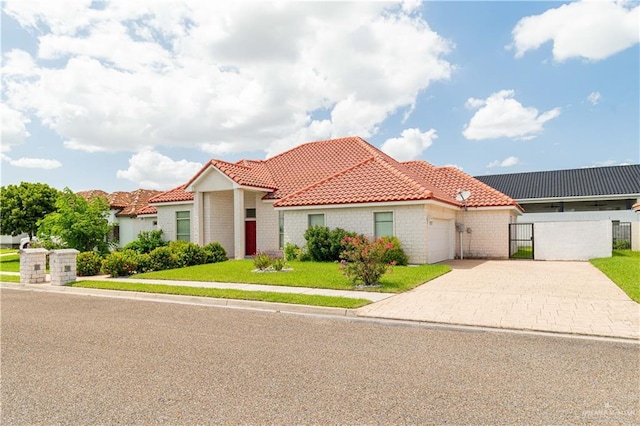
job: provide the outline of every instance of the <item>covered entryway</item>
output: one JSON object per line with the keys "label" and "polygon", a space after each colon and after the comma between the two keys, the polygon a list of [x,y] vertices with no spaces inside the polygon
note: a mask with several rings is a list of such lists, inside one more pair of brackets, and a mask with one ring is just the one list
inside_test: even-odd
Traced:
{"label": "covered entryway", "polygon": [[445,261],[453,258],[453,223],[451,220],[437,219],[429,219],[427,232],[428,248],[428,263],[435,263]]}
{"label": "covered entryway", "polygon": [[534,223],[511,223],[509,226],[509,259],[534,259]]}

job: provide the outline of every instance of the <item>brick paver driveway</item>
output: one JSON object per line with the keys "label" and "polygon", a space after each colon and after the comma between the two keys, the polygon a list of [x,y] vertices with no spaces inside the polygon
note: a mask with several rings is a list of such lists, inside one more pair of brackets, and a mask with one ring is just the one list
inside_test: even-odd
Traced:
{"label": "brick paver driveway", "polygon": [[359,316],[377,317],[470,325],[632,338],[640,339],[640,305],[633,301],[602,273],[588,262],[496,261],[463,260],[447,262],[452,266],[453,271],[413,290],[358,309]]}

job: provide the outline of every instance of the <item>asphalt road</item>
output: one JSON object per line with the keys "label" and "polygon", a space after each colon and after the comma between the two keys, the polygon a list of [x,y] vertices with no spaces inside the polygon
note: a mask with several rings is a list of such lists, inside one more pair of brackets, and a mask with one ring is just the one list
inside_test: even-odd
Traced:
{"label": "asphalt road", "polygon": [[250,311],[2,289],[1,296],[1,424],[346,424],[546,424],[593,423],[640,424],[640,346],[633,344],[505,333],[464,331]]}

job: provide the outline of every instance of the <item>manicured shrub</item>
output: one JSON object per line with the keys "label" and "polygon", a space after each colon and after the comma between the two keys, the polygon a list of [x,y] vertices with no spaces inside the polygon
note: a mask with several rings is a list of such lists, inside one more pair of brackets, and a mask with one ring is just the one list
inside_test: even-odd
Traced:
{"label": "manicured shrub", "polygon": [[147,231],[143,231],[138,234],[137,239],[131,242],[124,246],[124,250],[130,249],[135,251],[141,254],[149,253],[158,247],[166,246],[170,243],[162,239],[163,231],[159,229],[157,230]]}
{"label": "manicured shrub", "polygon": [[271,267],[276,271],[282,271],[286,266],[286,262],[284,258],[280,256],[272,258],[272,262]]}
{"label": "manicured shrub", "polygon": [[144,253],[142,254],[137,254],[136,258],[138,265],[136,271],[138,273],[142,273],[149,272],[153,271],[152,267],[151,258],[149,254]]}
{"label": "manicured shrub", "polygon": [[335,261],[340,259],[340,255],[346,248],[344,241],[345,236],[354,237],[356,234],[340,228],[336,228],[330,231],[327,227],[314,226],[307,229],[304,235],[307,242],[306,248],[312,260],[317,261]]}
{"label": "manicured shrub", "polygon": [[301,253],[301,249],[296,245],[291,243],[287,243],[284,248],[284,258],[288,261],[299,260],[300,255]]}
{"label": "manicured shrub", "polygon": [[253,261],[255,268],[261,270],[266,270],[272,265],[273,259],[268,253],[261,252],[257,252],[254,256]]}
{"label": "manicured shrub", "polygon": [[330,253],[329,228],[321,226],[314,226],[308,228],[305,232],[304,237],[307,242],[306,247],[311,259],[315,261],[330,261]]}
{"label": "manicured shrub", "polygon": [[215,263],[222,262],[227,260],[227,256],[226,252],[224,248],[219,242],[213,242],[203,246],[203,250],[205,254],[205,263]]}
{"label": "manicured shrub", "polygon": [[138,267],[137,257],[138,255],[134,250],[126,250],[124,251],[118,251],[110,253],[102,262],[102,272],[115,278],[121,276],[127,276],[136,272]]}
{"label": "manicured shrub", "polygon": [[151,270],[157,271],[175,268],[177,264],[177,260],[171,248],[167,246],[159,247],[155,249],[149,254],[150,258]]}
{"label": "manicured shrub", "polygon": [[397,237],[390,237],[386,236],[381,238],[383,242],[388,248],[390,244],[391,246],[386,251],[382,259],[383,262],[389,264],[393,263],[396,265],[406,266],[408,263],[408,257],[405,253],[401,246],[401,244]]}
{"label": "manicured shrub", "polygon": [[385,243],[381,238],[374,240],[370,240],[365,236],[354,236],[356,237],[345,236],[344,243],[349,246],[341,255],[340,269],[347,278],[355,284],[361,284],[365,286],[371,286],[378,285],[381,278],[391,265],[382,261],[386,252],[394,246],[390,243]]}
{"label": "manicured shrub", "polygon": [[102,265],[103,258],[96,252],[92,251],[84,252],[78,254],[76,260],[76,272],[78,276],[90,276],[99,275]]}
{"label": "manicured shrub", "polygon": [[176,267],[183,267],[204,264],[206,261],[207,256],[203,248],[196,244],[190,242],[183,244],[174,244],[171,242],[170,247],[176,259]]}

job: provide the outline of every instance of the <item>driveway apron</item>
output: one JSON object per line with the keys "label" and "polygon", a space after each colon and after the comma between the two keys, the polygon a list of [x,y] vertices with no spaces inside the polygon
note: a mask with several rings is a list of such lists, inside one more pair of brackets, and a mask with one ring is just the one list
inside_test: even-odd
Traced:
{"label": "driveway apron", "polygon": [[458,260],[446,262],[452,266],[452,271],[413,290],[358,309],[359,316],[410,320],[454,324],[555,332],[640,339],[640,305],[632,300],[599,270],[587,262],[497,261]]}

